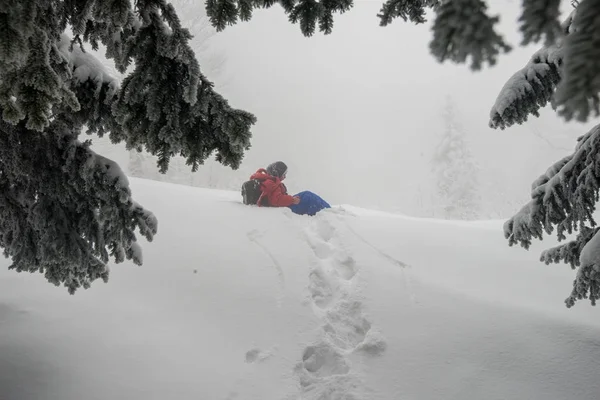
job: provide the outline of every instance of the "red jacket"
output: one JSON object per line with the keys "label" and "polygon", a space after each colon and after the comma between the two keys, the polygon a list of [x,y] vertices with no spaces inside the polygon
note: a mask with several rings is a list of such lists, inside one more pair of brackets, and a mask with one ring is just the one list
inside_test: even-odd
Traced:
{"label": "red jacket", "polygon": [[257,203],[260,207],[262,199],[266,198],[270,207],[286,207],[292,205],[294,202],[294,197],[287,194],[287,189],[279,178],[269,175],[266,170],[261,168],[249,178],[259,180],[261,183],[261,189],[262,193]]}

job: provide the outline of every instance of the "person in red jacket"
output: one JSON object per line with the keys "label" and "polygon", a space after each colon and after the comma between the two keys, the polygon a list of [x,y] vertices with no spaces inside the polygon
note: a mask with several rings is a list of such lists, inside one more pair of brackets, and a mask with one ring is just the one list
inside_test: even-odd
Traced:
{"label": "person in red jacket", "polygon": [[286,186],[281,182],[286,178],[287,168],[285,163],[278,161],[271,164],[265,169],[259,169],[256,173],[251,176],[250,180],[258,180],[260,183],[261,194],[257,202],[257,206],[278,207],[288,207],[293,213],[301,215],[314,215],[324,209],[332,207],[323,199],[311,191],[302,191],[294,196],[288,195]]}
{"label": "person in red jacket", "polygon": [[285,163],[279,161],[269,165],[266,169],[262,168],[250,177],[250,179],[255,179],[261,182],[261,191],[262,193],[257,203],[259,206],[282,207],[287,207],[301,203],[300,202],[300,198],[296,196],[292,196],[287,193],[287,187],[281,182],[285,179],[287,171],[287,167]]}

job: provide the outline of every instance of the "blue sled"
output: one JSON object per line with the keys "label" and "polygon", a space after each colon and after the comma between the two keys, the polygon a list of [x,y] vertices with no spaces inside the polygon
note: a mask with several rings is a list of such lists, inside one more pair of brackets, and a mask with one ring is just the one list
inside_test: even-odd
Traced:
{"label": "blue sled", "polygon": [[320,211],[327,208],[332,208],[328,203],[315,193],[308,191],[304,191],[294,195],[300,197],[300,203],[288,207],[296,214],[303,215],[308,215],[313,216]]}

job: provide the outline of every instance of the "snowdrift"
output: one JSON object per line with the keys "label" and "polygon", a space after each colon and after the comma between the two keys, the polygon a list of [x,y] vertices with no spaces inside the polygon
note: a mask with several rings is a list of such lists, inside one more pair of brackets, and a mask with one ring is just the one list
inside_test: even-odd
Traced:
{"label": "snowdrift", "polygon": [[600,358],[600,323],[595,310],[583,301],[570,311],[562,304],[570,289],[574,273],[566,266],[545,266],[538,262],[539,245],[528,252],[505,245],[500,222],[453,223],[404,217],[350,207],[336,207],[313,218],[297,216],[285,209],[259,209],[241,205],[238,194],[131,179],[136,200],[154,212],[159,220],[159,232],[154,243],[144,243],[144,266],[112,265],[109,284],[98,283],[71,296],[66,291],[47,284],[42,276],[7,271],[8,260],[0,262],[0,400],[102,400],[109,399],[306,400],[553,399],[595,399],[600,397],[597,362]]}

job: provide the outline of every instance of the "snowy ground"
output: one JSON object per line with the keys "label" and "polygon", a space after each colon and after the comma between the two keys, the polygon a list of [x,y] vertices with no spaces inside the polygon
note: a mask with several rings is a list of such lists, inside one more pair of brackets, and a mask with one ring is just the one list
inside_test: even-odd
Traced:
{"label": "snowy ground", "polygon": [[326,212],[314,218],[295,216],[285,209],[257,209],[240,205],[238,193],[212,191],[131,179],[136,199],[159,217],[159,232],[154,243],[144,244],[145,264],[139,268],[128,264],[113,266],[109,284],[98,283],[74,296],[45,282],[41,276],[6,271],[7,260],[0,265],[0,400],[200,399],[215,400],[415,400],[600,399],[600,382],[597,378],[600,344],[598,311],[584,302],[567,311],[562,302],[569,292],[574,273],[566,266],[545,266],[537,261],[540,245],[528,252],[505,245],[500,222],[453,223],[396,216],[348,207]]}

